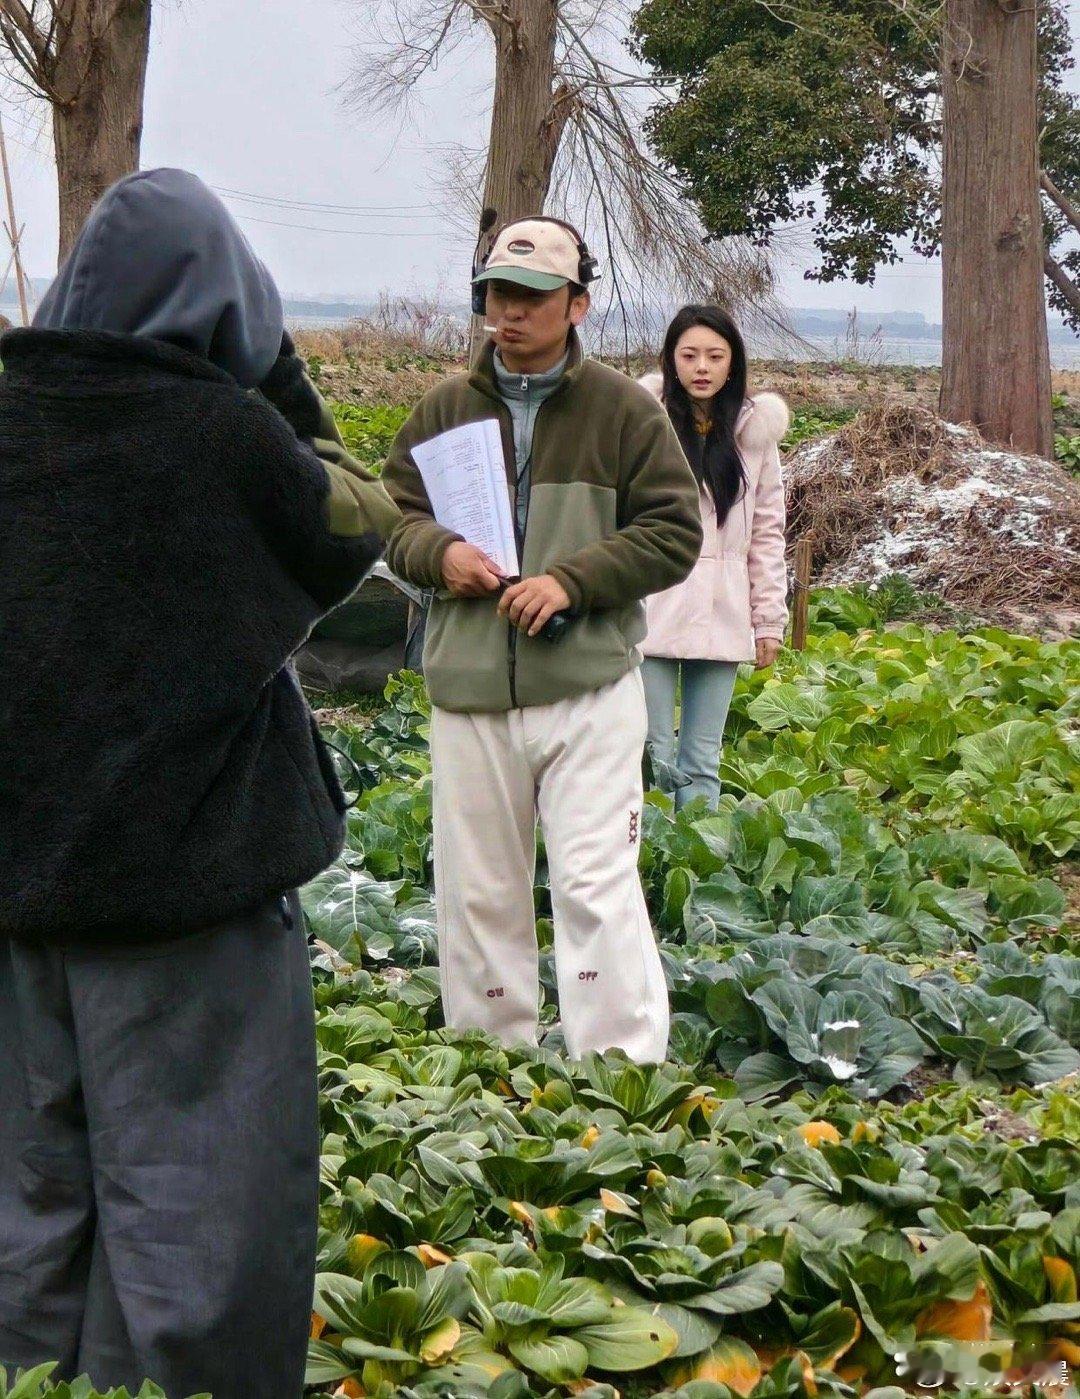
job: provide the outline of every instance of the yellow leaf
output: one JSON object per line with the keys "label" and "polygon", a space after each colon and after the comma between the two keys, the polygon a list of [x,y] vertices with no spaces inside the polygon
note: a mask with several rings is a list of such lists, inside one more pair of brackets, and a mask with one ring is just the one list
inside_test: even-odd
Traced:
{"label": "yellow leaf", "polygon": [[373,1259],[382,1253],[388,1251],[388,1245],[383,1241],[371,1235],[360,1233],[351,1237],[347,1247],[347,1254],[350,1266],[356,1275],[362,1274]]}
{"label": "yellow leaf", "polygon": [[842,1311],[845,1316],[850,1317],[853,1324],[852,1333],[850,1339],[844,1342],[832,1353],[821,1361],[819,1368],[835,1370],[839,1361],[856,1343],[862,1335],[862,1323],[860,1317],[851,1308],[843,1307]]}
{"label": "yellow leaf", "polygon": [[[806,1353],[789,1345],[773,1346],[756,1343],[753,1347],[764,1373],[768,1373],[780,1360],[790,1357],[797,1361],[802,1371],[803,1386],[808,1399],[814,1399],[818,1392],[814,1363]],[[845,1341],[829,1356],[819,1361],[816,1368],[822,1370],[835,1370],[837,1363],[844,1354],[853,1347],[861,1335],[862,1325],[857,1315],[848,1308],[842,1308],[843,1312],[850,1317],[853,1324],[851,1337]],[[865,1372],[865,1367],[849,1367],[855,1379],[860,1379]],[[840,1377],[847,1378],[848,1370],[840,1371]]]}
{"label": "yellow leaf", "polygon": [[671,1123],[686,1126],[695,1112],[699,1109],[707,1120],[718,1110],[720,1104],[718,1099],[704,1091],[692,1094],[672,1112]]}
{"label": "yellow leaf", "polygon": [[802,1350],[795,1350],[794,1357],[800,1366],[804,1391],[808,1399],[816,1399],[819,1392],[813,1364],[809,1357]]}
{"label": "yellow leaf", "polygon": [[1063,1362],[1074,1368],[1080,1368],[1080,1344],[1064,1338],[1053,1338],[1048,1344],[1047,1359],[1053,1362]]}
{"label": "yellow leaf", "polygon": [[358,1381],[351,1378],[346,1378],[333,1393],[336,1399],[364,1399],[365,1391]]}
{"label": "yellow leaf", "polygon": [[761,1364],[752,1348],[742,1341],[728,1337],[720,1340],[708,1351],[679,1368],[672,1380],[674,1387],[696,1380],[707,1380],[726,1385],[736,1393],[745,1397],[749,1395],[762,1377]]}
{"label": "yellow leaf", "polygon": [[461,1336],[461,1325],[454,1317],[447,1317],[424,1336],[420,1349],[420,1357],[427,1365],[433,1365],[447,1356],[457,1344]]}
{"label": "yellow leaf", "polygon": [[655,1167],[648,1171],[646,1178],[646,1184],[649,1188],[656,1189],[662,1188],[667,1185],[668,1179],[665,1173]]}
{"label": "yellow leaf", "polygon": [[980,1342],[989,1341],[991,1332],[992,1308],[985,1285],[980,1280],[972,1297],[965,1301],[946,1300],[935,1303],[923,1311],[916,1320],[916,1334],[920,1336],[930,1334],[959,1341]]}
{"label": "yellow leaf", "polygon": [[600,1131],[595,1125],[591,1125],[582,1136],[580,1144],[587,1150],[592,1148],[600,1136]]}
{"label": "yellow leaf", "polygon": [[635,1210],[616,1193],[602,1187],[599,1193],[602,1205],[607,1212],[624,1216],[635,1217]]}
{"label": "yellow leaf", "polygon": [[702,1249],[712,1257],[731,1248],[735,1242],[731,1228],[723,1218],[718,1216],[699,1216],[686,1227],[687,1242],[696,1247]]}
{"label": "yellow leaf", "polygon": [[817,1120],[802,1124],[797,1130],[799,1134],[808,1146],[820,1149],[822,1143],[839,1144],[841,1140],[840,1134],[836,1127],[826,1121]]}
{"label": "yellow leaf", "polygon": [[1075,1303],[1078,1299],[1077,1279],[1074,1271],[1068,1262],[1060,1258],[1043,1256],[1042,1261],[1054,1301],[1060,1303]]}
{"label": "yellow leaf", "polygon": [[865,1141],[873,1143],[881,1139],[881,1130],[877,1125],[860,1120],[855,1123],[851,1133],[851,1140],[855,1143],[860,1143]]}
{"label": "yellow leaf", "polygon": [[312,1310],[311,1317],[310,1331],[309,1334],[311,1339],[316,1340],[321,1337],[326,1328],[327,1324],[325,1319]]}
{"label": "yellow leaf", "polygon": [[510,1201],[508,1211],[511,1217],[531,1228],[533,1225],[533,1217],[530,1208],[522,1202],[514,1201]]}
{"label": "yellow leaf", "polygon": [[426,1269],[450,1263],[452,1260],[450,1255],[430,1244],[421,1244],[416,1247],[416,1252]]}

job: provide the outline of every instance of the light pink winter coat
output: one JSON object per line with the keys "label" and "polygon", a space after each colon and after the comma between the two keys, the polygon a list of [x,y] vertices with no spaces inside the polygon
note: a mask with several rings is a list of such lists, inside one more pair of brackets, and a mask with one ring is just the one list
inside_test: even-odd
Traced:
{"label": "light pink winter coat", "polygon": [[[759,393],[745,403],[736,424],[736,437],[748,485],[719,528],[711,496],[703,489],[700,498],[704,537],[701,555],[690,576],[679,585],[646,599],[647,635],[640,648],[646,656],[743,662],[755,659],[755,638],[783,638],[786,626],[785,503],[778,446],[791,420],[785,401],[774,393]],[[660,399],[662,392],[662,375],[653,372],[638,381]]]}

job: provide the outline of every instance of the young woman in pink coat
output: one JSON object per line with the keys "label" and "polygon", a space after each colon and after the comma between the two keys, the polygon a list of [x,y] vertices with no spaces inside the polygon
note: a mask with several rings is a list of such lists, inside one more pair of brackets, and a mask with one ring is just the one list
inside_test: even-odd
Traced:
{"label": "young woman in pink coat", "polygon": [[[778,446],[790,420],[785,402],[773,393],[746,396],[747,360],[743,339],[733,320],[717,306],[688,305],[677,313],[666,332],[660,370],[639,381],[663,401],[699,484],[704,541],[699,562],[684,583],[648,599],[643,673],[649,718],[648,743],[653,755],[685,779],[674,791],[677,809],[702,795],[714,809],[720,794],[718,771],[722,739],[739,662],[752,662],[760,669],[775,661],[786,627],[785,507]],[[681,719],[676,750],[675,706],[681,678]]]}

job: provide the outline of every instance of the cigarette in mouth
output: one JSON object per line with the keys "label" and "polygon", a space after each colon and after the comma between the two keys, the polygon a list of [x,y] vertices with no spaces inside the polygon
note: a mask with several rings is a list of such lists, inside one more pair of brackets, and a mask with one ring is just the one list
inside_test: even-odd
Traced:
{"label": "cigarette in mouth", "polygon": [[497,333],[497,327],[490,325],[485,325],[483,328],[485,332],[490,333]]}

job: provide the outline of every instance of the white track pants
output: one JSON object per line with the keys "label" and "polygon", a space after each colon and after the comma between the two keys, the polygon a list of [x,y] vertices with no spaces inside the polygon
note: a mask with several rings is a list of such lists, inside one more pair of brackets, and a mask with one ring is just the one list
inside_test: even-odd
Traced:
{"label": "white track pants", "polygon": [[639,1063],[662,1061],[666,1051],[670,1017],[664,976],[647,913],[637,867],[642,809],[641,761],[647,714],[638,670],[596,692],[549,705],[493,714],[433,711],[431,737],[434,780],[434,852],[442,992],[446,1023],[453,1028],[481,1027],[506,1043],[537,1041],[539,988],[533,893],[537,814],[543,827],[551,877],[556,963],[562,1026],[571,1057],[618,1046]]}

